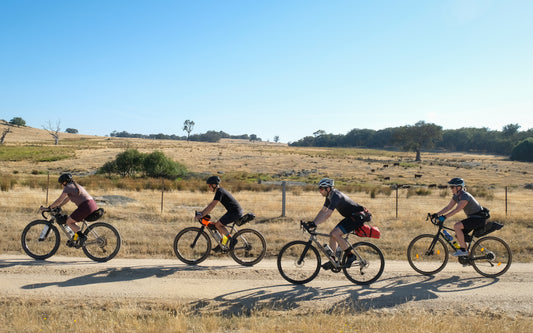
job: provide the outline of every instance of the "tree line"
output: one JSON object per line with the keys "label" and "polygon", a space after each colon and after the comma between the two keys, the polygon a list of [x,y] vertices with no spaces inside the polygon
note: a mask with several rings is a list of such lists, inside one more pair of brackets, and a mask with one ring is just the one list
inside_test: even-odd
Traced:
{"label": "tree line", "polygon": [[114,131],[109,135],[112,137],[122,137],[133,138],[154,139],[177,140],[197,141],[204,142],[217,142],[221,139],[242,139],[252,141],[262,141],[262,139],[258,137],[254,134],[232,135],[222,131],[207,131],[206,133],[198,134],[189,134],[186,136],[182,136],[171,134],[172,135],[164,134],[149,134],[147,135],[130,133],[126,131],[116,132],[118,131]]}
{"label": "tree line", "polygon": [[[533,161],[533,147],[529,148],[533,143],[533,128],[526,131],[519,131],[520,125],[516,124],[505,125],[501,131],[493,130],[486,128],[464,128],[443,130],[441,126],[421,121],[414,125],[410,125],[379,130],[365,129],[353,129],[345,134],[329,134],[322,130],[314,132],[312,136],[307,136],[295,142],[290,143],[291,146],[338,147],[358,147],[380,149],[402,149],[406,151],[414,151],[418,154],[416,159],[420,161],[420,150],[425,149],[432,149],[450,151],[475,152],[488,153],[510,156],[513,160],[528,161]],[[520,154],[515,154],[517,149]]]}

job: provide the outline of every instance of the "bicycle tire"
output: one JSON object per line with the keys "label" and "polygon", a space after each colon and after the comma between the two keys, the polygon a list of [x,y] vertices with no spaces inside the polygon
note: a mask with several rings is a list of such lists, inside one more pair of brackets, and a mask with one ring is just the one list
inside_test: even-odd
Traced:
{"label": "bicycle tire", "polygon": [[345,252],[341,262],[343,266],[343,271],[346,277],[352,282],[359,285],[367,285],[376,281],[383,274],[385,263],[384,256],[381,250],[374,244],[367,242],[358,242],[358,243],[351,245],[358,258],[352,263],[350,267],[345,267],[347,256]]}
{"label": "bicycle tire", "polygon": [[421,234],[413,239],[410,243],[407,249],[407,258],[410,265],[416,272],[425,275],[433,275],[443,270],[448,261],[448,254],[449,252],[445,242],[439,237],[437,239],[432,248],[431,247],[435,238],[435,234]]}
{"label": "bicycle tire", "polygon": [[470,262],[476,271],[483,276],[492,278],[497,277],[505,273],[510,268],[512,261],[512,253],[510,248],[504,240],[494,236],[488,236],[479,239],[475,242],[471,249],[469,258]]}
{"label": "bicycle tire", "polygon": [[[319,273],[321,266],[321,258],[317,249],[313,245],[308,242],[302,241],[292,241],[285,245],[278,254],[277,263],[278,270],[282,277],[287,281],[294,284],[304,284],[313,280]],[[303,258],[302,257],[305,249],[308,249]]]}
{"label": "bicycle tire", "polygon": [[[21,237],[21,244],[24,252],[32,258],[38,260],[44,260],[54,255],[58,250],[60,243],[60,233],[56,226],[46,220],[36,220],[29,223],[23,230]],[[41,233],[44,231],[45,226],[49,228],[44,239],[40,240]]]}
{"label": "bicycle tire", "polygon": [[260,262],[264,257],[266,253],[266,241],[263,235],[259,232],[253,229],[240,229],[233,237],[238,241],[234,246],[230,248],[230,255],[238,264],[245,266],[252,266]]}
{"label": "bicycle tire", "polygon": [[180,261],[189,265],[195,265],[201,263],[209,256],[211,249],[211,240],[207,233],[200,228],[196,227],[189,227],[180,231],[175,237],[173,245],[174,252]]}
{"label": "bicycle tire", "polygon": [[84,233],[87,237],[87,239],[82,246],[83,251],[87,257],[97,262],[107,262],[117,255],[121,247],[121,238],[119,233],[115,227],[105,222],[96,222],[88,227]]}

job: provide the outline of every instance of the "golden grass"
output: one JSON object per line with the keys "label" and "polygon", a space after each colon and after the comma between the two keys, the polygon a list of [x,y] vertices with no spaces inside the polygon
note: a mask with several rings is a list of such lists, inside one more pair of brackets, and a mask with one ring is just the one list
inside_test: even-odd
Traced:
{"label": "golden grass", "polygon": [[0,297],[0,308],[10,310],[0,312],[0,322],[5,324],[1,330],[20,332],[189,332],[307,332],[311,333],[334,332],[450,332],[460,331],[459,327],[468,327],[468,332],[528,332],[533,322],[533,317],[527,316],[496,313],[488,309],[477,314],[464,314],[465,308],[459,305],[455,311],[442,311],[434,312],[406,307],[394,312],[369,310],[361,312],[357,304],[344,305],[320,310],[296,310],[278,309],[275,305],[259,307],[243,313],[227,313],[224,308],[211,308],[207,311],[202,311],[202,305],[195,307],[185,302],[158,300],[131,300],[109,299],[97,300],[87,299],[83,301],[48,298],[36,300],[30,298],[10,297]]}
{"label": "golden grass", "polygon": [[[173,240],[178,231],[195,223],[192,218],[194,211],[203,209],[212,199],[212,192],[172,191],[168,192],[115,190],[111,192],[94,189],[88,189],[94,196],[115,195],[131,198],[136,201],[121,205],[110,205],[100,204],[107,212],[103,219],[117,227],[123,238],[123,246],[118,257],[133,258],[160,257],[165,258],[174,258],[172,247]],[[437,211],[448,203],[450,196],[449,190],[439,190],[423,196],[408,195],[409,189],[401,189],[398,195],[398,219],[396,219],[396,199],[394,191],[390,196],[380,194],[371,198],[371,194],[358,192],[348,194],[353,198],[370,209],[373,214],[372,224],[378,226],[383,234],[380,240],[371,240],[383,249],[386,259],[405,259],[405,253],[408,243],[418,234],[436,232],[435,227],[425,219],[427,213]],[[324,201],[317,191],[287,192],[285,217],[281,217],[282,209],[282,195],[280,190],[265,192],[246,191],[234,192],[244,209],[256,213],[257,219],[245,226],[254,228],[263,233],[268,243],[267,257],[274,257],[282,246],[290,240],[304,237],[297,221],[313,219]],[[507,193],[508,215],[505,215],[505,192],[501,189],[492,191],[491,199],[481,199],[482,203],[491,209],[492,220],[503,222],[506,226],[495,234],[509,242],[516,262],[531,262],[533,251],[533,237],[530,232],[532,215],[528,206],[533,199],[533,191],[516,189]],[[40,216],[37,212],[38,206],[46,204],[46,191],[24,187],[16,187],[9,191],[0,191],[0,218],[11,223],[2,224],[2,233],[5,241],[0,244],[0,250],[5,253],[21,253],[19,236],[25,225]],[[320,229],[327,232],[342,218],[336,212]],[[77,251],[61,246],[58,255],[76,255]],[[211,214],[216,218],[225,212],[219,204]],[[49,191],[49,203],[59,195],[59,189]],[[65,208],[65,212],[71,212],[74,206],[69,203]],[[450,226],[461,217],[446,222]],[[351,236],[352,241],[356,241],[356,236]]]}

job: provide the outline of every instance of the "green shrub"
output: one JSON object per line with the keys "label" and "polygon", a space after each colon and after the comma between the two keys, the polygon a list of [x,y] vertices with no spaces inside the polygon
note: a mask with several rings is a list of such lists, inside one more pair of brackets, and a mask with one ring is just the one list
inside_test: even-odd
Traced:
{"label": "green shrub", "polygon": [[533,162],[533,138],[527,138],[516,145],[512,150],[511,154],[510,159],[514,161],[531,162]]}

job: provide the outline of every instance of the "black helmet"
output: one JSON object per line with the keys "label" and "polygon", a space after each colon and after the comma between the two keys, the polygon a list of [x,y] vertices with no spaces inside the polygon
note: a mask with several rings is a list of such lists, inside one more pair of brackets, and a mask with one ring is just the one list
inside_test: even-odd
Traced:
{"label": "black helmet", "polygon": [[212,184],[219,185],[221,181],[219,177],[217,176],[212,176],[207,179],[206,184]]}
{"label": "black helmet", "polygon": [[58,181],[61,185],[62,184],[66,182],[67,183],[71,183],[73,180],[73,178],[72,174],[68,173],[65,173],[59,176]]}
{"label": "black helmet", "polygon": [[461,178],[452,178],[448,183],[449,185],[456,186],[460,186],[464,188],[465,187],[465,183],[463,179]]}

